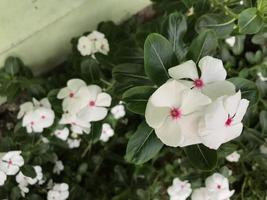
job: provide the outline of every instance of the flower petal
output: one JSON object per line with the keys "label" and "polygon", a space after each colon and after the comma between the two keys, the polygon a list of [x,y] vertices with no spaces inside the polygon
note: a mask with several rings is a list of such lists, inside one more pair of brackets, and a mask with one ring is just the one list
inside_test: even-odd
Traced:
{"label": "flower petal", "polygon": [[71,88],[69,89],[75,92],[80,88],[84,86],[86,86],[86,84],[83,80],[79,79],[72,79],[68,81],[67,84],[68,88]]}
{"label": "flower petal", "polygon": [[212,99],[212,100],[216,100],[219,97],[226,95],[231,95],[235,94],[235,85],[228,81],[218,81],[220,82],[215,82],[208,84],[206,84],[202,90],[202,93],[206,95]]}
{"label": "flower petal", "polygon": [[233,123],[235,124],[237,122],[241,122],[246,112],[249,105],[249,101],[245,99],[241,99],[241,100],[237,109],[235,116],[233,120],[234,120]]}
{"label": "flower petal", "polygon": [[201,79],[205,82],[203,83],[208,83],[225,80],[226,76],[227,75],[222,62],[220,59],[214,58],[210,56],[206,56],[199,60],[199,62],[198,65],[201,71]]}
{"label": "flower petal", "polygon": [[98,121],[104,119],[106,117],[108,110],[106,108],[102,107],[86,107],[82,109],[78,114],[78,116],[81,120],[89,122],[94,121]]}
{"label": "flower petal", "polygon": [[89,88],[88,89],[90,93],[90,98],[89,96],[90,100],[96,100],[97,98],[97,96],[100,92],[101,94],[102,89],[97,85],[91,85],[87,87]]}
{"label": "flower petal", "polygon": [[224,105],[225,109],[230,116],[231,117],[232,117],[236,114],[241,98],[241,92],[239,91],[233,95],[230,96],[225,98],[224,103]]}
{"label": "flower petal", "polygon": [[110,95],[107,93],[101,92],[103,93],[98,94],[96,101],[96,106],[98,106],[109,107],[111,104],[111,100],[112,100]]}
{"label": "flower petal", "polygon": [[169,75],[173,78],[177,80],[187,78],[194,80],[199,78],[197,70],[196,65],[192,60],[190,60],[171,68],[168,71]]}
{"label": "flower petal", "polygon": [[57,98],[60,99],[66,98],[71,92],[71,90],[67,87],[63,88],[62,88],[57,95]]}

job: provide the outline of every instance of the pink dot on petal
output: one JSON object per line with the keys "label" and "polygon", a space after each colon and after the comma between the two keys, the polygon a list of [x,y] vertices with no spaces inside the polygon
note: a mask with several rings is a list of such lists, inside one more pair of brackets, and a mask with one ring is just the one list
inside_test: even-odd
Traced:
{"label": "pink dot on petal", "polygon": [[95,105],[95,101],[90,101],[89,104],[90,107],[94,107]]}
{"label": "pink dot on petal", "polygon": [[42,114],[41,118],[44,119],[47,117],[43,115]]}
{"label": "pink dot on petal", "polygon": [[203,80],[199,79],[195,79],[194,82],[194,87],[198,88],[199,89],[203,88],[204,86],[204,84]]}
{"label": "pink dot on petal", "polygon": [[217,189],[221,189],[221,185],[217,185]]}
{"label": "pink dot on petal", "polygon": [[173,108],[170,110],[170,114],[173,120],[181,118],[182,114],[181,110],[178,108]]}
{"label": "pink dot on petal", "polygon": [[70,98],[74,97],[74,93],[72,91],[69,95],[69,97],[72,97]]}
{"label": "pink dot on petal", "polygon": [[231,126],[232,122],[233,122],[233,118],[230,117],[229,116],[225,122],[225,126],[228,126],[226,127]]}

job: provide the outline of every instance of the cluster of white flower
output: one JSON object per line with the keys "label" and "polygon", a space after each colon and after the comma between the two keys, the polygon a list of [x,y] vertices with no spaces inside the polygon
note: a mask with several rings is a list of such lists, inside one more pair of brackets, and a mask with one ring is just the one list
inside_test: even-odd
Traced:
{"label": "cluster of white flower", "polygon": [[25,194],[30,192],[28,186],[31,185],[39,184],[40,185],[44,183],[42,169],[40,166],[34,166],[34,169],[36,173],[36,177],[34,178],[29,177],[25,176],[22,172],[19,172],[16,177],[16,181],[19,185],[17,186],[20,188],[22,197],[25,197]]}
{"label": "cluster of white flower", "polygon": [[119,119],[123,118],[126,114],[125,108],[124,105],[122,105],[121,103],[111,108],[111,113],[115,119]]}
{"label": "cluster of white flower", "polygon": [[54,184],[54,186],[48,191],[47,198],[49,200],[66,200],[69,196],[69,185],[65,183],[60,183],[62,184]]}
{"label": "cluster of white flower", "polygon": [[0,185],[4,185],[5,182],[7,178],[7,175],[14,175],[18,173],[20,169],[24,164],[24,160],[22,156],[21,155],[21,151],[10,151],[6,153],[1,153],[0,158],[1,156],[0,163]]}
{"label": "cluster of white flower", "polygon": [[239,91],[236,93],[234,84],[226,80],[226,71],[221,60],[208,56],[201,58],[198,64],[201,72],[201,76],[198,75],[198,70],[195,63],[191,60],[169,69],[169,74],[173,79],[169,80],[155,91],[149,99],[146,109],[145,116],[147,123],[154,129],[157,136],[164,144],[175,147],[179,146],[182,147],[201,143],[212,149],[218,149],[220,145],[229,141],[237,137],[241,134],[243,128],[242,119],[246,112],[249,102],[247,99],[241,99],[241,92]]}
{"label": "cluster of white flower", "polygon": [[95,53],[99,52],[103,54],[107,55],[110,49],[109,48],[109,44],[107,39],[106,39],[104,34],[97,31],[93,31],[93,32],[86,36],[83,36],[79,38],[77,48],[81,55],[84,56],[94,55]]}
{"label": "cluster of white flower", "polygon": [[234,194],[234,190],[230,191],[229,186],[229,180],[217,172],[206,179],[205,183],[205,187],[203,187],[196,189],[192,192],[191,184],[186,180],[187,181],[182,181],[178,178],[173,179],[173,183],[167,190],[168,195],[169,193],[170,199],[171,200],[186,200],[191,194],[191,199],[194,200],[229,200],[230,197]]}
{"label": "cluster of white flower", "polygon": [[48,128],[49,127],[53,124],[55,116],[54,112],[51,108],[51,104],[47,98],[45,98],[40,101],[37,100],[33,98],[33,102],[27,102],[21,105],[20,108],[17,118],[20,119],[23,117],[22,124],[23,127],[26,127],[28,133],[36,132],[40,133],[41,131],[42,133],[44,128]]}
{"label": "cluster of white flower", "polygon": [[103,123],[102,126],[102,130],[100,138],[101,141],[106,142],[110,139],[109,138],[113,136],[114,135],[114,131],[110,125],[111,124],[105,123]]}

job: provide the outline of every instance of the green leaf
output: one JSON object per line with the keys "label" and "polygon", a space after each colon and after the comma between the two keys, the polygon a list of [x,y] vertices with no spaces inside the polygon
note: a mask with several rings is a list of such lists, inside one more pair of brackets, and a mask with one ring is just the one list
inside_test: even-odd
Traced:
{"label": "green leaf", "polygon": [[89,136],[91,141],[94,143],[98,141],[101,135],[102,129],[102,122],[95,122],[91,123],[91,130],[89,135],[87,136]]}
{"label": "green leaf", "polygon": [[32,166],[28,165],[24,165],[21,169],[22,173],[26,176],[28,177],[35,178],[37,175],[35,170]]}
{"label": "green leaf", "polygon": [[203,30],[209,29],[214,30],[219,38],[225,38],[229,36],[232,32],[235,25],[234,21],[236,20],[232,18],[231,17],[220,14],[216,14],[212,13],[213,14],[206,14],[200,17],[196,23],[196,30],[199,32]]}
{"label": "green leaf", "polygon": [[245,36],[243,35],[239,35],[235,37],[236,39],[235,43],[232,49],[232,50],[234,54],[234,55],[238,55],[242,54],[243,50],[244,52],[244,48]]}
{"label": "green leaf", "polygon": [[240,33],[247,34],[254,34],[260,31],[260,30],[263,25],[263,21],[261,17],[259,16],[257,12],[258,12],[256,8],[249,8],[241,12],[239,16],[238,23]]}
{"label": "green leaf", "polygon": [[203,57],[209,55],[213,55],[215,52],[218,45],[218,43],[215,32],[210,30],[205,30],[207,31],[202,31],[192,42],[190,46],[189,51],[186,58],[194,60],[196,62],[197,62]]}
{"label": "green leaf", "polygon": [[185,147],[184,150],[187,156],[193,165],[195,167],[201,170],[208,171],[209,171],[215,168],[217,164],[217,154],[216,150],[209,149],[209,148],[201,144],[196,144],[198,145],[193,145]]}
{"label": "green leaf", "polygon": [[169,41],[161,35],[159,34],[153,33],[148,36],[145,42],[144,47],[144,53],[145,71],[148,77],[156,84],[160,86],[161,85],[166,82],[169,78],[168,71],[169,68],[175,66],[177,63],[176,57],[174,53],[171,45]]}
{"label": "green leaf", "polygon": [[267,134],[267,111],[261,111],[260,114],[260,123],[262,131],[264,134]]}
{"label": "green leaf", "polygon": [[142,164],[148,161],[154,157],[160,151],[163,146],[163,144],[156,136],[153,129],[147,125],[145,121],[139,125],[139,126],[137,130],[134,134],[130,139],[127,145],[127,147],[125,159],[129,162],[137,164]]}
{"label": "green leaf", "polygon": [[145,113],[146,105],[149,98],[155,90],[155,88],[150,86],[136,86],[124,92],[123,97],[122,95],[122,100],[126,102],[126,105],[127,109],[134,113],[142,115],[146,114]]}
{"label": "green leaf", "polygon": [[19,187],[13,187],[11,190],[10,195],[10,199],[12,200],[16,200],[20,199],[21,195],[21,189],[20,191]]}
{"label": "green leaf", "polygon": [[174,51],[180,63],[182,61],[185,56],[187,52],[187,48],[183,40],[183,38],[187,30],[187,24],[185,16],[180,13],[175,12],[175,13],[170,14],[166,20],[165,21],[163,27],[164,27],[163,30],[166,30],[166,33],[164,34],[168,39],[170,41]]}
{"label": "green leaf", "polygon": [[258,102],[259,98],[259,93],[257,87],[255,83],[249,80],[242,78],[231,78],[227,80],[231,81],[236,87],[236,90],[240,90],[242,95],[242,98],[244,98],[250,101],[249,106],[253,106],[254,105]]}
{"label": "green leaf", "polygon": [[91,58],[87,58],[81,62],[81,74],[84,80],[85,78],[86,82],[93,83],[97,82],[100,78],[101,77],[101,73],[99,65],[96,60],[90,57]]}
{"label": "green leaf", "polygon": [[11,75],[14,76],[19,73],[21,66],[23,66],[23,65],[22,61],[18,58],[14,57],[10,57],[6,59],[5,63],[4,67],[5,65],[5,71]]}

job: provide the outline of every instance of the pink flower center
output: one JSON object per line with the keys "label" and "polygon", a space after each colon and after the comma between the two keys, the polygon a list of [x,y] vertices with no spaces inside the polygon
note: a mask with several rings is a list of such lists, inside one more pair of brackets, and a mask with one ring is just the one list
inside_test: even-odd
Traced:
{"label": "pink flower center", "polygon": [[12,164],[13,166],[13,163],[11,159],[9,159],[7,163],[8,163],[8,169]]}
{"label": "pink flower center", "polygon": [[43,115],[42,114],[41,118],[44,119],[47,117]]}
{"label": "pink flower center", "polygon": [[34,122],[32,121],[30,123],[32,127],[34,124]]}
{"label": "pink flower center", "polygon": [[181,110],[178,108],[173,108],[170,110],[170,114],[173,120],[175,120],[181,118],[182,114]]}
{"label": "pink flower center", "polygon": [[221,185],[217,185],[217,189],[221,189]]}
{"label": "pink flower center", "polygon": [[203,88],[204,87],[204,83],[203,80],[199,79],[195,79],[197,80],[194,80],[194,87],[198,88],[199,89]]}
{"label": "pink flower center", "polygon": [[90,101],[89,104],[90,107],[94,107],[95,105],[95,101]]}
{"label": "pink flower center", "polygon": [[69,97],[72,97],[70,98],[74,97],[74,93],[72,91],[69,95]]}
{"label": "pink flower center", "polygon": [[233,118],[232,117],[228,117],[226,121],[225,122],[225,126],[227,126],[227,127],[231,125],[233,121]]}

